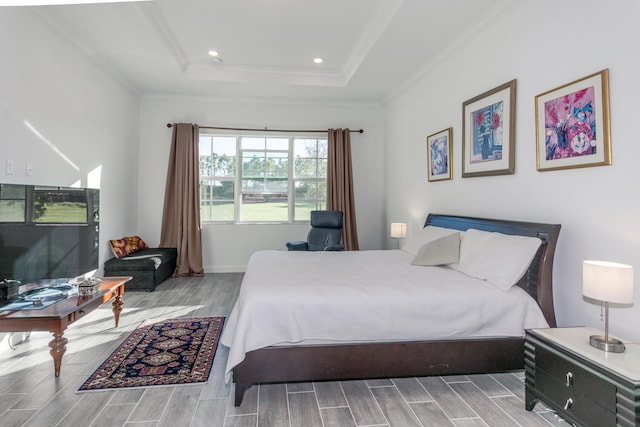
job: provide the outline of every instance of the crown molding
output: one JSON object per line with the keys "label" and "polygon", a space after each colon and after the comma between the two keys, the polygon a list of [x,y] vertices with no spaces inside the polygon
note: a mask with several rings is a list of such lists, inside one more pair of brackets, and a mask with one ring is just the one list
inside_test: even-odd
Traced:
{"label": "crown molding", "polygon": [[248,105],[253,106],[257,105],[278,106],[332,107],[335,108],[347,108],[382,109],[383,105],[377,101],[352,101],[348,100],[342,101],[333,99],[329,100],[313,98],[272,97],[268,96],[229,96],[207,95],[186,95],[170,93],[148,93],[141,96],[142,102],[151,101],[191,100],[201,102],[209,102],[222,105]]}
{"label": "crown molding", "polygon": [[143,3],[138,3],[137,6],[160,37],[171,56],[174,62],[181,72],[185,72],[188,65],[188,58],[166,20],[156,2],[145,2]]}
{"label": "crown molding", "polygon": [[344,76],[340,73],[312,71],[293,69],[241,66],[228,66],[223,64],[207,63],[189,63],[184,73],[185,78],[197,80],[211,80],[233,82],[250,82],[305,86],[344,87],[346,83]]}
{"label": "crown molding", "polygon": [[463,44],[479,32],[486,28],[489,24],[505,15],[509,11],[518,6],[517,0],[506,0],[498,4],[476,19],[473,25],[469,27],[443,49],[432,59],[419,69],[382,99],[383,105],[387,104],[410,88],[426,75],[443,62],[455,52],[457,48]]}
{"label": "crown molding", "polygon": [[356,72],[393,19],[400,8],[403,4],[405,0],[390,0],[380,3],[372,19],[345,63],[343,69],[343,74],[345,77],[345,84],[347,84]]}

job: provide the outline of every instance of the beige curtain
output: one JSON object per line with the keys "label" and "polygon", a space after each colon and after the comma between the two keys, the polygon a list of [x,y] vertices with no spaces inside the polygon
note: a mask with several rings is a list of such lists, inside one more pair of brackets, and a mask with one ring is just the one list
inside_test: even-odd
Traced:
{"label": "beige curtain", "polygon": [[191,124],[174,124],[171,145],[171,149],[167,174],[161,234],[160,247],[177,247],[177,263],[174,276],[200,276],[204,275],[202,257],[199,186],[199,126]]}
{"label": "beige curtain", "polygon": [[344,225],[342,233],[342,240],[346,250],[359,250],[353,189],[351,153],[350,134],[350,129],[328,129],[328,168],[327,209],[343,211],[344,217]]}

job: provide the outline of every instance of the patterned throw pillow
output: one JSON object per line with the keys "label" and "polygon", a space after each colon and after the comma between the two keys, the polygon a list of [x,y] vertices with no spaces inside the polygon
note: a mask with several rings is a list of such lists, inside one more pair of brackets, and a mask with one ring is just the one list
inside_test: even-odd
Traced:
{"label": "patterned throw pillow", "polygon": [[138,251],[149,247],[140,237],[136,236],[129,237],[123,237],[122,239],[114,240],[110,240],[111,247],[114,254],[117,258],[121,258],[128,255]]}

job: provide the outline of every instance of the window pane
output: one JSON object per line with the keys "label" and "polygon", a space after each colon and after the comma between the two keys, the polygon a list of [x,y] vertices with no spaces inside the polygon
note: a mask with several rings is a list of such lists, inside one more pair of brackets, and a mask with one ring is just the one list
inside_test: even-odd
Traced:
{"label": "window pane", "polygon": [[87,223],[87,199],[85,190],[62,189],[53,188],[37,187],[34,191],[34,222],[39,223]]}
{"label": "window pane", "polygon": [[264,150],[266,146],[266,139],[263,137],[242,137],[242,141],[241,148],[244,150],[249,149],[260,150]]}
{"label": "window pane", "polygon": [[326,179],[327,175],[328,163],[326,159],[319,159],[318,162],[318,177]]}
{"label": "window pane", "polygon": [[263,192],[264,190],[264,180],[262,179],[243,179],[242,182],[242,191],[245,192],[251,191],[258,192]]}
{"label": "window pane", "polygon": [[283,176],[288,176],[288,153],[280,153],[268,152],[267,157],[265,161],[265,167],[266,171],[270,171],[279,172],[285,175]]}
{"label": "window pane", "polygon": [[317,182],[309,181],[296,181],[295,188],[295,196],[296,200],[304,201],[316,199],[317,195]]}
{"label": "window pane", "polygon": [[294,161],[294,177],[299,178],[312,177],[316,177],[317,173],[317,160],[310,158],[296,158]]}
{"label": "window pane", "polygon": [[233,222],[235,217],[234,206],[234,201],[228,201],[227,202],[221,201],[213,201],[210,207],[211,213],[211,220],[216,221]]}
{"label": "window pane", "polygon": [[200,136],[200,176],[213,176],[230,177],[235,176],[236,170],[235,162],[236,156],[236,138],[225,136]]}
{"label": "window pane", "polygon": [[214,156],[212,160],[213,162],[212,166],[213,176],[220,177],[232,177],[236,175],[236,159],[235,155],[233,156],[224,155],[220,156]]}
{"label": "window pane", "polygon": [[324,139],[322,140],[318,140],[318,158],[324,158],[324,159],[328,158],[328,140]]}
{"label": "window pane", "polygon": [[327,186],[327,182],[325,181],[321,181],[319,182],[318,183],[318,192],[317,197],[318,201],[322,202],[323,205],[326,204]]}
{"label": "window pane", "polygon": [[286,194],[269,195],[261,194],[243,194],[242,198],[241,217],[241,221],[252,222],[284,222],[288,221],[288,198]]}
{"label": "window pane", "polygon": [[251,152],[243,152],[243,178],[253,178],[269,176],[288,176],[288,160],[287,153],[282,153],[264,152],[260,153],[251,151]]}
{"label": "window pane", "polygon": [[221,155],[231,156],[235,157],[236,153],[236,137],[217,137],[219,136],[213,138],[213,147],[212,152],[214,155],[223,156]]}
{"label": "window pane", "polygon": [[0,222],[26,222],[26,186],[22,185],[0,184]]}
{"label": "window pane", "polygon": [[281,150],[288,151],[289,147],[289,139],[287,138],[268,138],[266,142],[266,148],[269,150]]}
{"label": "window pane", "polygon": [[210,156],[212,152],[212,137],[208,136],[200,136],[199,141],[199,155],[202,156]]}
{"label": "window pane", "polygon": [[26,199],[26,187],[23,185],[4,184],[0,184],[0,199],[22,199],[22,200]]}
{"label": "window pane", "polygon": [[317,139],[294,139],[294,157],[317,157]]}
{"label": "window pane", "polygon": [[0,200],[0,222],[25,222],[26,218],[25,205],[25,200]]}
{"label": "window pane", "polygon": [[283,178],[268,178],[265,182],[265,191],[271,193],[279,192],[286,193],[288,190],[288,180],[286,176]]}
{"label": "window pane", "polygon": [[200,176],[212,176],[213,172],[212,166],[213,162],[212,156],[208,155],[200,155],[199,157],[200,161],[199,168],[199,172]]}
{"label": "window pane", "polygon": [[201,201],[201,221],[234,221],[235,216],[234,207],[234,181],[203,180],[200,185]]}
{"label": "window pane", "polygon": [[242,176],[250,178],[263,177],[264,175],[265,165],[266,161],[264,152],[243,152],[242,156]]}

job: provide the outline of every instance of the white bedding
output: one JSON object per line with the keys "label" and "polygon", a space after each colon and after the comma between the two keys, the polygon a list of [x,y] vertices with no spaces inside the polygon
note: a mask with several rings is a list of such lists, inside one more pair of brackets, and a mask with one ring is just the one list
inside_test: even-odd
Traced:
{"label": "white bedding", "polygon": [[249,261],[238,299],[226,323],[220,342],[230,348],[226,370],[228,382],[232,368],[243,360],[247,352],[268,346],[328,343],[402,341],[480,337],[523,336],[526,328],[549,327],[536,302],[523,290],[516,286],[507,292],[500,290],[484,281],[470,277],[447,267],[414,266],[410,264],[413,256],[399,250],[337,252],[261,251],[254,254]]}

